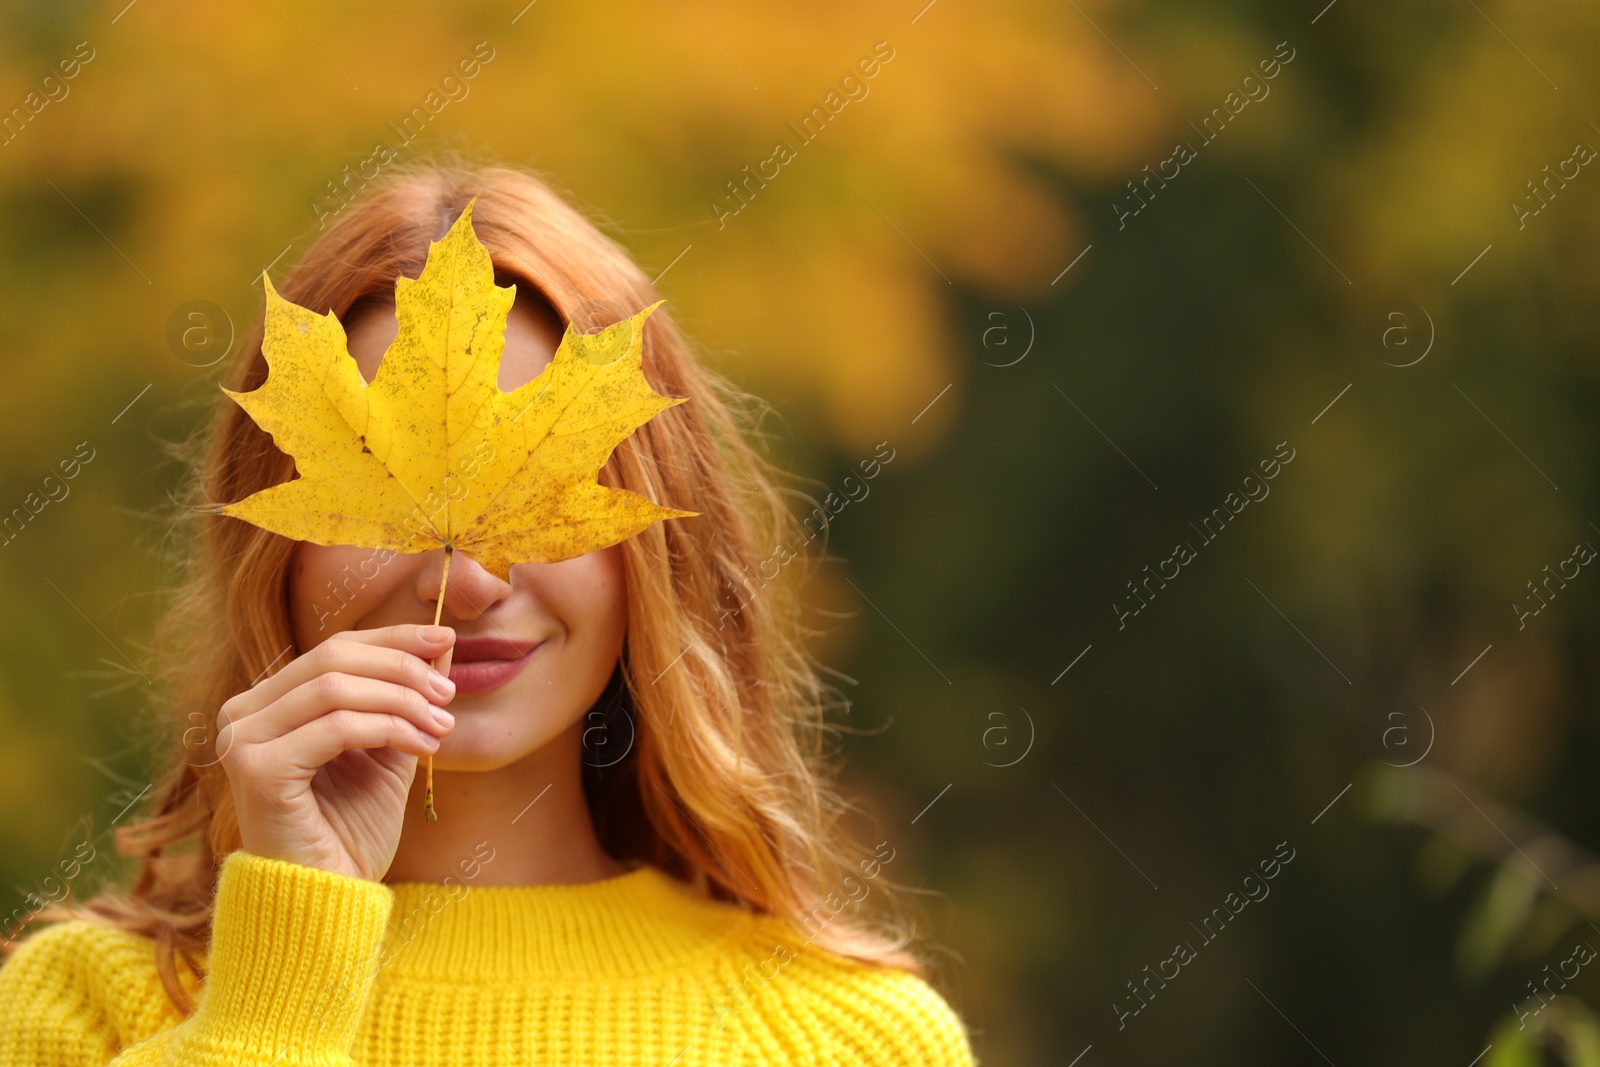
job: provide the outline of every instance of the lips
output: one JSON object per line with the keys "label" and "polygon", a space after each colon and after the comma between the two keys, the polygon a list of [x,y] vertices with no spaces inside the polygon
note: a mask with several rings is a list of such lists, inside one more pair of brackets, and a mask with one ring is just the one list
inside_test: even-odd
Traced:
{"label": "lips", "polygon": [[526,665],[532,653],[542,642],[534,641],[515,641],[498,637],[472,637],[458,639],[454,649],[448,675],[457,688],[457,692],[481,692],[499,688],[518,675]]}

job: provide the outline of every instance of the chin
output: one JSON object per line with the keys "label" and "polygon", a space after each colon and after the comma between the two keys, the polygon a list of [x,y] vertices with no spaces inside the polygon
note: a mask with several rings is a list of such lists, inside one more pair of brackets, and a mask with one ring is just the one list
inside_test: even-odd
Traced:
{"label": "chin", "polygon": [[506,746],[503,742],[496,744],[479,744],[472,741],[456,746],[447,742],[433,757],[435,771],[471,773],[486,773],[501,770],[538,751],[541,746]]}
{"label": "chin", "polygon": [[476,709],[465,711],[452,708],[457,717],[456,729],[443,742],[432,758],[437,771],[485,773],[503,769],[559,743],[570,731],[561,725],[530,722],[525,712],[517,715]]}

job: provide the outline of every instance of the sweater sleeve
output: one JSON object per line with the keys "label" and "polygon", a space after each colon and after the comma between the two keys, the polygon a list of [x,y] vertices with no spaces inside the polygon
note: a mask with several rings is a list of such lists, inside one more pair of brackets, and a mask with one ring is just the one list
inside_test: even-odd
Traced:
{"label": "sweater sleeve", "polygon": [[863,980],[848,981],[854,996],[853,1012],[840,1012],[841,1016],[853,1015],[857,1062],[879,1064],[885,1067],[975,1067],[976,1061],[964,1023],[944,998],[923,980],[902,972],[886,971]]}
{"label": "sweater sleeve", "polygon": [[745,977],[745,1007],[729,1013],[715,1028],[729,1030],[741,1040],[744,1055],[759,1062],[811,1058],[820,1063],[847,1063],[871,1067],[975,1067],[978,1063],[964,1021],[944,997],[922,978],[897,968],[872,966],[834,955],[810,945],[797,948],[784,940],[783,926],[765,926],[779,951],[738,972]]}
{"label": "sweater sleeve", "polygon": [[350,1049],[372,984],[393,899],[392,890],[382,884],[237,851],[224,859],[217,891],[208,974],[193,1015],[145,1038],[124,1035],[111,994],[130,977],[105,972],[129,963],[86,950],[89,923],[70,923],[47,929],[26,941],[0,969],[0,1067],[177,1067],[235,1067],[351,1064]]}

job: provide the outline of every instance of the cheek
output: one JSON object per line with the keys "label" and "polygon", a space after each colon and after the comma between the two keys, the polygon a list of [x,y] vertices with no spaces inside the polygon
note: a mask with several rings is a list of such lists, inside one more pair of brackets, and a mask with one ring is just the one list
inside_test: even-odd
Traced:
{"label": "cheek", "polygon": [[612,547],[561,563],[531,568],[530,579],[537,585],[536,594],[559,619],[570,639],[580,642],[598,652],[619,649],[627,628],[626,582],[621,546]]}
{"label": "cheek", "polygon": [[329,547],[300,542],[291,555],[288,586],[290,620],[297,646],[303,653],[335,633],[355,628],[364,615],[384,599],[383,589],[394,581],[396,568],[392,560],[387,567],[380,565],[380,556],[371,549],[347,546]]}
{"label": "cheek", "polygon": [[601,604],[606,626],[619,646],[626,633],[628,619],[627,586],[621,546],[614,546],[598,554],[602,559],[599,578],[601,583],[597,591],[597,601]]}

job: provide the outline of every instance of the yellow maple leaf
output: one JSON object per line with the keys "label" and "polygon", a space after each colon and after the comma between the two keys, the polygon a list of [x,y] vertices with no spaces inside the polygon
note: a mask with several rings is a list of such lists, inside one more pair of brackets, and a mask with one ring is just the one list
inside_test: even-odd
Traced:
{"label": "yellow maple leaf", "polygon": [[[551,363],[533,380],[507,394],[497,387],[505,327],[516,289],[494,285],[492,259],[471,228],[471,203],[441,240],[432,242],[420,277],[396,279],[397,332],[369,386],[349,352],[343,326],[332,313],[317,314],[281,298],[263,273],[267,305],[263,350],[268,366],[268,379],[252,392],[225,391],[294,460],[298,477],[213,510],[298,540],[415,553],[443,547],[446,552],[434,622],[440,621],[450,558],[461,550],[505,581],[514,562],[559,562],[621,542],[658,520],[699,514],[655,504],[636,492],[599,485],[598,474],[618,444],[657,413],[688,400],[657,395],[642,374],[643,323],[661,302],[591,335],[579,335],[568,325]],[[431,754],[427,760],[424,819],[435,822]]]}
{"label": "yellow maple leaf", "polygon": [[317,314],[281,298],[263,274],[267,305],[263,350],[270,370],[264,385],[250,392],[225,391],[294,459],[298,477],[215,510],[298,540],[414,553],[439,548],[464,552],[505,581],[517,562],[559,562],[618,543],[659,520],[699,514],[657,505],[636,492],[599,485],[597,474],[620,442],[660,411],[688,400],[657,395],[642,374],[643,323],[661,302],[591,335],[576,334],[569,324],[554,358],[538,377],[507,394],[497,387],[505,327],[516,289],[495,285],[491,258],[472,230],[470,204],[442,239],[431,244],[421,276],[396,280],[397,333],[369,386],[347,349],[344,329],[333,313]]}

